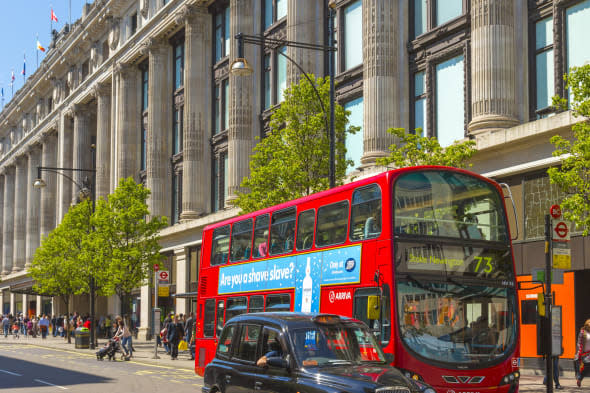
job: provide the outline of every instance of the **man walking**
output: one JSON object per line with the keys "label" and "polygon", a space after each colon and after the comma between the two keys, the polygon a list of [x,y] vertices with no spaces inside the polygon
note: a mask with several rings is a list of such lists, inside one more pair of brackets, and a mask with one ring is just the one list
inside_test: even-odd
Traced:
{"label": "man walking", "polygon": [[184,326],[185,336],[184,338],[187,343],[189,347],[189,351],[191,355],[191,360],[194,360],[194,348],[192,345],[192,339],[195,323],[195,317],[194,312],[190,312],[190,316],[187,318]]}
{"label": "man walking", "polygon": [[10,323],[10,321],[7,315],[4,315],[1,322],[2,322],[2,325],[5,337],[5,339],[8,335]]}

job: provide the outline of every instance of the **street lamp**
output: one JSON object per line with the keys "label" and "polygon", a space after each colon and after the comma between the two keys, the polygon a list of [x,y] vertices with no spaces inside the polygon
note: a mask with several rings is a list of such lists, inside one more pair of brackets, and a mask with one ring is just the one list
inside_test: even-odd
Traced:
{"label": "street lamp", "polygon": [[334,75],[335,71],[334,62],[334,53],[337,49],[334,45],[334,26],[335,0],[330,0],[328,7],[328,45],[322,45],[268,38],[262,36],[250,35],[239,33],[234,37],[238,42],[238,56],[232,63],[230,67],[230,72],[235,75],[240,76],[247,76],[252,74],[253,70],[244,56],[244,43],[258,45],[266,49],[267,45],[272,48],[283,47],[283,46],[322,51],[328,55],[328,64],[330,83],[330,90],[329,99],[330,103],[329,116],[325,109],[320,95],[314,83],[300,65],[284,53],[280,51],[276,52],[283,56],[294,65],[306,78],[312,87],[318,99],[324,115],[325,126],[329,137],[329,184],[330,188],[335,187],[335,142],[334,119]]}
{"label": "street lamp", "polygon": [[[94,178],[96,171],[94,168],[95,145],[94,147],[94,143],[91,147],[93,169],[63,168],[37,166],[38,176],[33,183],[33,187],[39,189],[46,187],[46,182],[42,179],[41,174],[44,171],[58,174],[67,179],[79,188],[78,201],[90,198],[92,201],[92,212],[95,209],[94,180],[91,185],[87,175],[81,184],[63,172],[80,172],[91,173]],[[90,322],[90,335],[91,339],[89,344],[91,349],[95,349],[94,305],[94,296],[95,288],[94,277],[90,274]]]}

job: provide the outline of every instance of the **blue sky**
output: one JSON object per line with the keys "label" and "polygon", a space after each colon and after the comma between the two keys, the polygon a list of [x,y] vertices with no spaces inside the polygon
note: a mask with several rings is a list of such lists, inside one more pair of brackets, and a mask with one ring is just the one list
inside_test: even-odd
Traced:
{"label": "blue sky", "polygon": [[53,21],[53,28],[59,31],[69,20],[69,11],[71,3],[71,15],[72,23],[81,16],[82,5],[86,2],[93,2],[90,0],[0,0],[4,16],[0,25],[0,85],[4,90],[4,106],[11,100],[11,73],[13,69],[15,74],[14,93],[23,86],[23,75],[21,74],[23,66],[23,55],[26,55],[26,77],[28,78],[37,68],[37,53],[39,64],[46,54],[36,49],[37,34],[42,46],[47,49],[51,41],[50,28],[50,11],[52,7],[58,19],[57,23]]}

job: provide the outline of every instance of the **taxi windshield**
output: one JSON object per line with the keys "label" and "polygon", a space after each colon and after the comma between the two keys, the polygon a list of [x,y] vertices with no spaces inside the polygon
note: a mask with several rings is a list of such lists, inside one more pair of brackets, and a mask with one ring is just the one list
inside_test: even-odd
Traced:
{"label": "taxi windshield", "polygon": [[342,365],[375,362],[385,363],[385,357],[374,337],[366,328],[360,325],[319,325],[315,327],[294,330],[291,334],[294,343],[296,356],[302,366],[307,367],[331,365]]}

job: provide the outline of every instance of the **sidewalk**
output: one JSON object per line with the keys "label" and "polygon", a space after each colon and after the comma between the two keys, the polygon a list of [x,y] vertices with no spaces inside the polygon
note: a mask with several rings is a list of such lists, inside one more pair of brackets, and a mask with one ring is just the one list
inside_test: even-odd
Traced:
{"label": "sidewalk", "polygon": [[[173,368],[174,369],[181,369],[194,370],[194,360],[190,360],[190,355],[189,351],[185,351],[179,352],[178,360],[172,360],[166,353],[163,347],[158,347],[158,353],[159,359],[154,359],[154,341],[143,341],[133,338],[133,345],[134,350],[132,360],[134,362]],[[83,353],[94,357],[96,352],[106,344],[108,340],[103,338],[98,338],[98,347],[95,349],[76,349],[74,336],[71,339],[71,344],[68,344],[66,340],[60,337],[54,337],[49,335],[45,340],[41,339],[39,335],[35,338],[21,336],[17,339],[10,335],[6,339],[2,333],[0,336],[0,345],[6,344],[34,345],[79,353]],[[119,356],[117,356],[117,361],[121,361]],[[106,357],[104,361],[109,361]]]}

